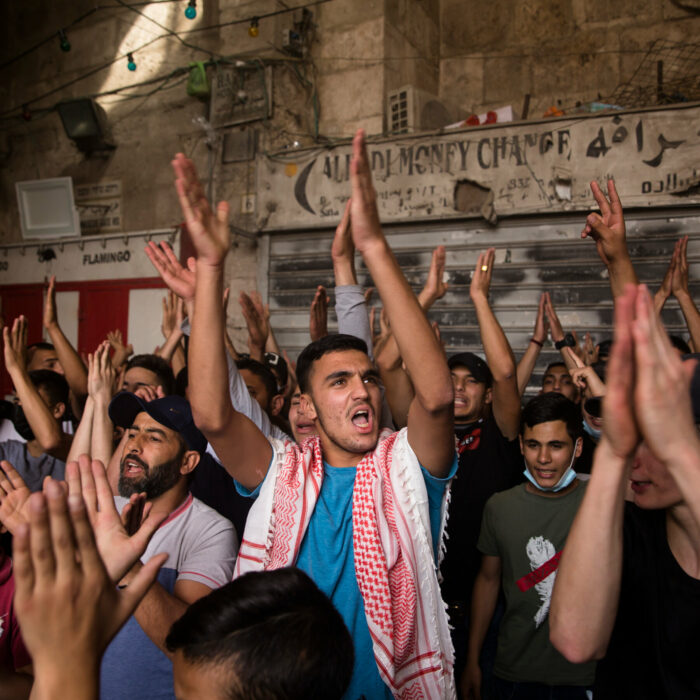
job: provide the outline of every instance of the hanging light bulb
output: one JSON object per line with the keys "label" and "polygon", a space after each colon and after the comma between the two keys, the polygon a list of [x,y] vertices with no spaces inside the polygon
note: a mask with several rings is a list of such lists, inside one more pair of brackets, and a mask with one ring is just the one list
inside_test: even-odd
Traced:
{"label": "hanging light bulb", "polygon": [[191,20],[195,19],[197,14],[196,5],[196,0],[189,0],[188,7],[186,8],[184,13],[186,18]]}
{"label": "hanging light bulb", "polygon": [[127,56],[127,67],[129,71],[136,71],[137,66],[134,60],[133,55],[130,51]]}
{"label": "hanging light bulb", "polygon": [[60,44],[61,51],[68,52],[71,50],[71,45],[67,37],[66,33],[64,29],[60,29],[58,33]]}
{"label": "hanging light bulb", "polygon": [[257,17],[253,17],[251,21],[250,25],[248,29],[249,36],[252,38],[256,38],[259,34],[259,21]]}
{"label": "hanging light bulb", "polygon": [[32,117],[32,113],[29,109],[28,105],[24,104],[22,108],[22,118],[26,121],[31,121]]}

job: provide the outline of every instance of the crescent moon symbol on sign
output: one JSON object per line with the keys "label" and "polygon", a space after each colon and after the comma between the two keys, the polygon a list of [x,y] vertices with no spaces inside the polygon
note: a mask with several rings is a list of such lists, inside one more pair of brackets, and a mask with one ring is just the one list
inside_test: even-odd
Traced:
{"label": "crescent moon symbol on sign", "polygon": [[295,198],[300,205],[310,213],[315,215],[315,211],[311,207],[308,201],[306,193],[306,185],[310,172],[314,165],[317,159],[314,159],[304,168],[297,179],[294,189]]}

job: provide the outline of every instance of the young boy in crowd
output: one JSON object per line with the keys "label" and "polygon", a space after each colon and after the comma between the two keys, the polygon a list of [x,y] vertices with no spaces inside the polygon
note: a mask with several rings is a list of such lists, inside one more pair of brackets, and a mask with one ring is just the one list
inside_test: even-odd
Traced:
{"label": "young boy in crowd", "polygon": [[574,517],[584,493],[584,484],[576,479],[574,464],[581,451],[581,425],[578,407],[560,393],[551,392],[534,397],[524,408],[520,433],[520,446],[525,466],[526,483],[492,496],[486,505],[478,546],[484,557],[474,586],[467,667],[462,678],[462,690],[464,698],[481,698],[481,673],[479,662],[482,647],[501,587],[505,596],[505,610],[498,634],[498,646],[492,680],[495,699],[586,698],[586,690],[593,683],[594,664],[576,665],[568,662],[549,642],[548,613],[558,562]]}

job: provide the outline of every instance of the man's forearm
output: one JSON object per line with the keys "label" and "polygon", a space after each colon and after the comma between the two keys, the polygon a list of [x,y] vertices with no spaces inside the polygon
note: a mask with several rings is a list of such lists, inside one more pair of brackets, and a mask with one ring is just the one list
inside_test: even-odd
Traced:
{"label": "man's forearm", "polygon": [[58,324],[52,324],[47,329],[47,331],[56,351],[57,356],[63,368],[66,380],[74,395],[81,401],[87,394],[87,370],[81,358],[66,337]]}
{"label": "man's forearm", "polygon": [[88,396],[79,425],[73,437],[70,450],[66,460],[67,462],[76,461],[81,454],[91,454],[91,446],[94,411],[94,401],[92,397]]}
{"label": "man's forearm", "polygon": [[700,351],[700,315],[690,295],[686,293],[675,295],[679,303],[693,344],[693,348],[695,352]]}
{"label": "man's forearm", "polygon": [[69,698],[73,700],[97,700],[99,693],[99,669],[100,659],[93,653],[87,651],[83,658],[77,658],[65,659],[57,658],[54,663],[35,663],[35,678],[30,697],[31,700],[54,700],[58,698]]}
{"label": "man's forearm", "polygon": [[502,329],[491,308],[487,298],[480,295],[472,298],[476,312],[479,325],[481,339],[487,363],[496,382],[515,377],[516,371],[516,365],[512,350]]}
{"label": "man's forearm", "polygon": [[528,384],[540,353],[541,349],[539,345],[531,341],[517,366],[516,370],[518,387],[518,393],[522,396]]}
{"label": "man's forearm", "polygon": [[220,429],[231,406],[228,394],[228,376],[225,347],[223,342],[224,324],[221,302],[223,291],[223,268],[210,266],[197,263],[196,288],[192,329],[189,344],[189,398],[196,423],[204,433]]}
{"label": "man's forearm", "polygon": [[608,266],[609,278],[612,294],[614,299],[622,295],[624,292],[625,285],[630,284],[638,285],[638,279],[631,260],[628,254],[619,257],[620,258],[610,262]]}
{"label": "man's forearm", "polygon": [[169,656],[171,655],[164,643],[172,624],[182,616],[189,605],[170,593],[159,583],[155,582],[137,608],[134,615],[138,623],[153,643],[157,645],[162,652]]}
{"label": "man's forearm", "polygon": [[[617,614],[622,568],[622,536],[625,490],[628,464],[626,460],[615,455],[604,436],[595,452],[593,469],[583,500],[570,530],[557,572],[550,612],[550,638],[555,647],[570,661],[579,663],[604,656]],[[591,577],[595,571],[596,585],[591,585]]]}
{"label": "man's forearm", "polygon": [[483,644],[496,607],[500,585],[500,580],[486,577],[480,573],[476,577],[473,589],[469,625],[467,664],[478,664]]}
{"label": "man's forearm", "polygon": [[436,410],[453,403],[453,387],[442,349],[416,297],[402,273],[387,241],[383,240],[373,246],[372,250],[363,254],[364,261],[377,287],[401,355],[412,380],[417,399],[426,410]]}
{"label": "man's forearm", "polygon": [[19,369],[11,369],[9,373],[28,422],[37,441],[45,452],[58,449],[62,443],[62,434],[59,426],[41,397],[37,390],[31,382],[26,371]]}

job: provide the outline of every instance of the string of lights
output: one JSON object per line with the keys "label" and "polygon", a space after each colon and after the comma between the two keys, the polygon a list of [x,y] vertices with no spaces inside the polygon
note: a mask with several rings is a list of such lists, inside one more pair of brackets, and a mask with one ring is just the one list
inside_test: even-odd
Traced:
{"label": "string of lights", "polygon": [[[121,0],[116,0],[117,4],[103,5],[98,5],[78,17],[30,47],[0,64],[0,69],[4,68],[32,53],[51,41],[55,41],[60,31],[66,35],[68,29],[73,28],[92,15],[103,10],[112,10],[120,8],[133,9],[137,7],[176,2],[182,3],[184,0],[156,0],[128,3]],[[197,28],[176,32],[161,26],[169,33],[158,38],[175,34],[178,38],[183,34],[205,31],[240,24],[248,24],[250,29],[259,27],[259,22],[263,19],[293,12],[333,1],[331,0],[315,0],[306,4],[293,6],[270,12]],[[194,15],[186,11],[196,7],[194,0],[188,0],[188,6],[183,14],[190,19],[196,18],[196,9]],[[132,50],[132,54],[145,47],[145,45]],[[143,13],[138,13],[154,22],[158,23]],[[208,51],[198,47],[197,50],[208,53]]]}

